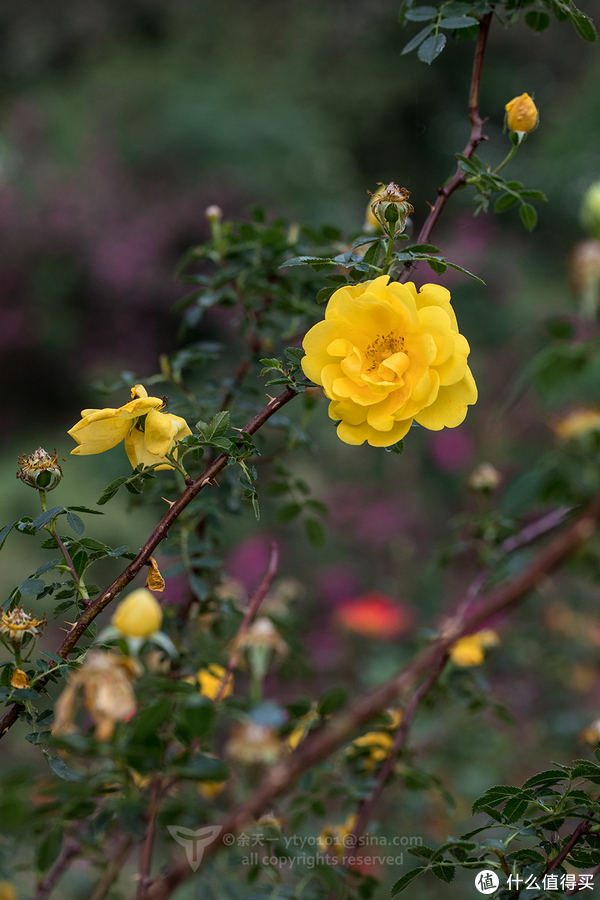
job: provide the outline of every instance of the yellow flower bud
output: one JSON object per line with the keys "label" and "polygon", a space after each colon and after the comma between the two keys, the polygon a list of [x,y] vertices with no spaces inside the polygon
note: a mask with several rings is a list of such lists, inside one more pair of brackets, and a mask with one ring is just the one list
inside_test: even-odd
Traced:
{"label": "yellow flower bud", "polygon": [[464,667],[471,667],[480,665],[484,662],[485,654],[484,649],[492,646],[496,646],[499,642],[496,632],[490,629],[486,629],[477,633],[461,638],[454,644],[450,648],[449,653],[451,660],[457,665]]}
{"label": "yellow flower bud", "polygon": [[534,130],[537,126],[539,118],[539,114],[536,106],[532,98],[526,92],[520,96],[513,98],[505,107],[507,115],[506,121],[510,130],[515,132],[528,133]]}
{"label": "yellow flower bud", "polygon": [[162,623],[163,615],[161,607],[151,592],[143,587],[134,591],[125,599],[119,603],[111,620],[114,627],[125,637],[133,637],[148,638],[159,630]]}

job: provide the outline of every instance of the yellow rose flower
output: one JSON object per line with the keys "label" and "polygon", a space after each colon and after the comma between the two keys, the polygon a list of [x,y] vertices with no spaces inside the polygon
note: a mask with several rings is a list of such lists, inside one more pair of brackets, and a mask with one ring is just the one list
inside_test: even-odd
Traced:
{"label": "yellow rose flower", "polygon": [[529,133],[537,127],[539,116],[537,108],[532,98],[526,92],[520,96],[513,98],[505,107],[507,115],[507,123],[510,130],[516,132]]}
{"label": "yellow rose flower", "polygon": [[[222,666],[216,663],[210,665],[206,668],[198,670],[197,677],[201,694],[211,700],[214,700],[218,695],[226,669]],[[221,700],[230,695],[233,689],[234,679],[230,673]]]}
{"label": "yellow rose flower", "polygon": [[499,640],[495,631],[488,629],[459,639],[451,648],[449,652],[450,658],[454,663],[462,667],[471,667],[480,665],[483,663],[485,656],[484,648],[494,646],[498,644]]}
{"label": "yellow rose flower", "polygon": [[[168,469],[172,467],[165,457],[177,441],[192,433],[186,421],[179,416],[158,411],[164,404],[162,399],[148,396],[145,387],[136,384],[131,390],[132,400],[120,408],[86,409],[81,411],[82,419],[68,432],[79,445],[70,452],[75,455],[90,455],[105,452],[124,440],[128,458],[134,469],[140,462],[147,466],[159,463],[158,469]],[[139,421],[145,417],[143,424]]]}
{"label": "yellow rose flower", "polygon": [[148,638],[157,632],[161,627],[163,616],[161,607],[151,592],[145,588],[141,588],[134,591],[118,604],[111,621],[113,626],[125,637],[133,637]]}
{"label": "yellow rose flower", "polygon": [[337,290],[329,301],[324,320],[309,330],[302,344],[306,353],[301,366],[309,379],[322,386],[330,401],[329,417],[340,422],[337,429],[338,437],[345,443],[360,445],[366,440],[371,446],[384,447],[393,445],[406,435],[413,421],[431,430],[458,426],[465,418],[468,406],[477,401],[477,389],[467,363],[470,346],[460,333],[447,289],[435,284],[424,285],[418,293],[413,283],[389,282],[389,275]]}

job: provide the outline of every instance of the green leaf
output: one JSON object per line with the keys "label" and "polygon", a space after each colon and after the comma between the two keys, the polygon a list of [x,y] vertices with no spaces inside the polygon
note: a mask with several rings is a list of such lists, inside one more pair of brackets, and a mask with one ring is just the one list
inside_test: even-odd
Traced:
{"label": "green leaf", "polygon": [[173,770],[179,777],[202,781],[226,781],[230,776],[230,771],[226,765],[221,760],[207,756],[199,755],[183,766],[176,766]]}
{"label": "green leaf", "polygon": [[182,712],[182,722],[185,729],[192,737],[201,738],[210,731],[215,713],[214,705],[201,696],[191,696]]}
{"label": "green leaf", "polygon": [[444,34],[438,33],[427,38],[419,47],[417,54],[419,59],[423,62],[429,65],[444,49],[446,42],[446,37]]}
{"label": "green leaf", "polygon": [[592,20],[587,16],[579,11],[578,14],[572,15],[571,19],[580,36],[585,40],[592,43],[596,41],[597,37],[597,32]]}
{"label": "green leaf", "polygon": [[45,756],[49,766],[53,773],[63,780],[70,781],[83,781],[82,776],[79,775],[69,770],[65,763],[59,758],[50,756],[45,752]]}
{"label": "green leaf", "polygon": [[32,526],[35,530],[39,530],[43,527],[48,524],[54,519],[63,511],[64,507],[57,506],[40,514],[33,522]]}
{"label": "green leaf", "polygon": [[408,44],[406,44],[401,53],[402,56],[410,52],[419,46],[432,31],[434,26],[431,24],[422,29]]}
{"label": "green leaf", "polygon": [[148,736],[155,733],[170,715],[172,708],[172,703],[168,700],[161,700],[141,710],[132,721],[133,728],[130,739],[131,744],[136,745],[142,745]]}
{"label": "green leaf", "polygon": [[568,774],[561,770],[556,769],[554,770],[546,770],[535,775],[526,780],[522,786],[526,789],[545,784],[554,784],[568,779]]}
{"label": "green leaf", "polygon": [[324,546],[326,539],[325,531],[322,524],[318,520],[311,518],[307,518],[305,521],[305,526],[310,543],[317,548]]}
{"label": "green leaf", "polygon": [[536,32],[541,32],[549,27],[550,23],[550,16],[544,12],[536,10],[532,10],[525,15],[525,22],[530,28]]}
{"label": "green leaf", "polygon": [[18,520],[11,524],[4,527],[2,529],[0,532],[0,549],[2,549],[7,537],[12,529],[17,523]]}
{"label": "green leaf", "polygon": [[83,521],[79,516],[72,512],[68,511],[66,516],[67,522],[73,531],[79,536],[83,535],[85,529],[85,525]]}
{"label": "green leaf", "polygon": [[411,21],[427,21],[433,19],[437,16],[437,8],[430,6],[422,6],[418,7],[414,7],[406,11],[405,18]]}
{"label": "green leaf", "polygon": [[529,190],[525,189],[520,191],[521,197],[524,198],[534,200],[541,202],[547,202],[547,197],[544,192],[537,190]]}
{"label": "green leaf", "polygon": [[129,480],[129,476],[121,476],[112,482],[105,488],[97,502],[98,505],[104,505],[118,492],[119,488]]}
{"label": "green leaf", "polygon": [[427,870],[427,867],[421,866],[423,867],[418,867],[406,873],[396,882],[394,884],[391,889],[391,897],[394,897],[406,889],[413,880]]}
{"label": "green leaf", "polygon": [[318,706],[318,713],[322,718],[337,711],[347,704],[348,700],[348,695],[346,689],[339,687],[333,687],[324,694],[321,699]]}
{"label": "green leaf", "polygon": [[521,219],[525,227],[528,231],[532,231],[536,226],[538,218],[535,208],[529,204],[523,203],[519,211]]}
{"label": "green leaf", "polygon": [[505,800],[515,797],[532,800],[534,795],[529,791],[525,791],[521,788],[513,786],[500,785],[489,788],[482,797],[475,801],[472,807],[472,813],[474,814],[483,808],[489,806],[493,807],[498,805]]}
{"label": "green leaf", "polygon": [[29,578],[22,582],[18,587],[20,593],[27,596],[36,596],[42,592],[46,587],[45,582],[37,578]]}
{"label": "green leaf", "polygon": [[56,825],[51,828],[38,849],[36,857],[36,868],[41,873],[45,872],[51,867],[58,857],[62,848],[63,836],[63,829],[61,825]]}
{"label": "green leaf", "polygon": [[440,27],[450,29],[459,29],[472,27],[472,26],[477,24],[476,20],[470,16],[455,16],[453,17],[442,18],[440,22]]}
{"label": "green leaf", "polygon": [[431,870],[435,876],[446,883],[449,883],[454,879],[456,868],[454,864],[448,864],[448,861],[444,861],[445,865],[439,865],[433,866]]}
{"label": "green leaf", "polygon": [[404,452],[405,446],[404,441],[400,440],[395,444],[385,448],[386,452],[390,452],[395,454],[400,455]]}
{"label": "green leaf", "polygon": [[52,569],[63,560],[58,559],[54,559],[48,561],[42,565],[36,570],[35,575],[38,576],[46,573]]}
{"label": "green leaf", "polygon": [[325,265],[333,265],[330,257],[303,256],[299,256],[286,261],[279,268],[293,267],[293,266],[318,264]]}
{"label": "green leaf", "polygon": [[529,801],[518,798],[513,798],[507,802],[503,810],[503,814],[507,823],[512,823],[520,819],[527,809],[529,805]]}
{"label": "green leaf", "polygon": [[100,511],[96,510],[83,506],[70,506],[65,508],[70,511],[85,513],[96,515],[104,515],[104,513]]}
{"label": "green leaf", "polygon": [[403,252],[411,253],[415,253],[436,254],[441,252],[440,249],[433,245],[428,243],[423,243],[419,244],[415,244],[407,246],[403,248]]}
{"label": "green leaf", "polygon": [[289,522],[298,516],[302,509],[300,504],[293,502],[282,507],[278,514],[277,518],[279,522]]}
{"label": "green leaf", "polygon": [[473,273],[463,267],[453,263],[446,261],[445,262],[446,266],[461,272],[462,273],[467,275],[483,285],[485,285],[484,281]]}
{"label": "green leaf", "polygon": [[499,213],[507,211],[517,205],[520,201],[518,195],[510,193],[506,193],[497,199],[494,205],[494,213]]}
{"label": "green leaf", "polygon": [[447,266],[446,262],[438,259],[432,258],[427,258],[427,262],[436,274],[443,274],[447,270]]}

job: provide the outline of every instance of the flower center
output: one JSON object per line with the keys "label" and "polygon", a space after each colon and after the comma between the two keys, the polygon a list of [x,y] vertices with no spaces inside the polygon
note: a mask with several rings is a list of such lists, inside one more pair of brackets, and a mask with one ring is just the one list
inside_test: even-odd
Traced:
{"label": "flower center", "polygon": [[377,336],[373,342],[369,344],[366,350],[366,358],[372,362],[367,371],[375,371],[384,360],[395,354],[404,350],[404,337],[391,332],[386,335]]}

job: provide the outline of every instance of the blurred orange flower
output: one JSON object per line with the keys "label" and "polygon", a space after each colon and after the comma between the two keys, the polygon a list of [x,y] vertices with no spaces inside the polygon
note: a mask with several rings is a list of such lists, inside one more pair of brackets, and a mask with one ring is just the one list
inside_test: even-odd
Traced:
{"label": "blurred orange flower", "polygon": [[370,592],[358,597],[344,601],[335,609],[335,619],[346,628],[364,636],[385,639],[391,639],[405,632],[414,624],[414,614],[411,608],[394,600],[387,596],[378,592]]}

